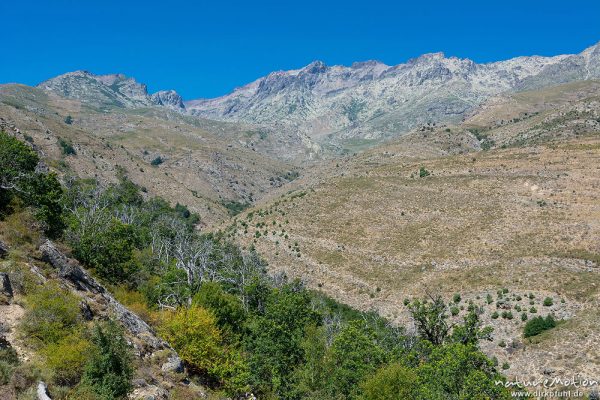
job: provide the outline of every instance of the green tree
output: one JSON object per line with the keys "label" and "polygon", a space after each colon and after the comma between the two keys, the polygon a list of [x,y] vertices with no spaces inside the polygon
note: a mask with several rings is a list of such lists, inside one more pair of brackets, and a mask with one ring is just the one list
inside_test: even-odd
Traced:
{"label": "green tree", "polygon": [[409,305],[409,309],[414,320],[420,336],[424,339],[429,341],[435,345],[441,345],[449,334],[450,328],[447,323],[448,316],[446,306],[441,296],[434,297],[430,296],[430,300],[417,300]]}
{"label": "green tree", "polygon": [[328,357],[331,365],[330,382],[329,389],[332,395],[353,398],[360,394],[359,384],[369,375],[375,372],[385,361],[385,353],[376,340],[375,334],[371,328],[365,325],[363,321],[350,321],[334,339]]}
{"label": "green tree", "polygon": [[228,332],[233,333],[240,334],[246,317],[244,308],[239,298],[229,293],[225,292],[220,284],[216,282],[207,282],[202,285],[200,289],[193,299],[193,304],[202,306],[210,310],[215,315],[217,322],[220,327]]}
{"label": "green tree", "polygon": [[108,400],[126,398],[132,387],[131,380],[133,376],[132,360],[131,351],[126,341],[121,328],[113,320],[102,324],[97,324],[94,328],[92,334],[92,342],[95,347],[92,352],[89,360],[85,367],[82,381],[85,386],[89,386],[100,398]]}
{"label": "green tree", "polygon": [[380,369],[373,375],[368,378],[362,385],[363,394],[362,399],[367,400],[399,400],[414,399],[417,394],[418,384],[418,378],[415,371],[400,364],[391,364]]}
{"label": "green tree", "polygon": [[138,232],[134,225],[122,223],[120,220],[112,219],[105,227],[101,227],[97,229],[89,229],[74,245],[74,251],[77,258],[87,265],[95,269],[96,273],[102,278],[108,282],[115,284],[127,282],[130,277],[139,267],[134,256],[133,252],[139,242]]}
{"label": "green tree", "polygon": [[455,326],[451,336],[453,341],[467,345],[467,344],[476,345],[478,344],[479,340],[483,339],[487,340],[491,340],[491,335],[493,331],[493,327],[483,327],[479,315],[476,310],[471,310],[464,318],[464,324]]}
{"label": "green tree", "polygon": [[417,374],[419,378],[419,392],[418,399],[437,400],[455,399],[459,400],[476,399],[488,399],[492,400],[509,399],[511,395],[500,385],[495,385],[496,381],[504,381],[503,377],[498,373],[490,360],[473,345],[466,345],[459,343],[453,343],[445,345],[434,347],[428,357],[428,361],[417,368]]}
{"label": "green tree", "polygon": [[273,392],[284,398],[291,390],[291,382],[294,370],[304,359],[304,353],[301,345],[306,328],[319,322],[319,315],[311,309],[311,296],[302,286],[299,282],[293,282],[280,288],[272,289],[264,301],[264,308],[255,309],[253,317],[247,325],[248,333],[245,339],[244,348],[250,354],[248,359],[251,373],[251,384],[262,394]]}

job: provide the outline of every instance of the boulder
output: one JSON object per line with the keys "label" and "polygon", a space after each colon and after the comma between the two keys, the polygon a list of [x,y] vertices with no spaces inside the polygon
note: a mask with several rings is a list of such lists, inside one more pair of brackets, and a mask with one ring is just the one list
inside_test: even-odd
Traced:
{"label": "boulder", "polygon": [[12,287],[8,273],[0,273],[0,303],[4,303],[9,304],[13,297],[13,292]]}
{"label": "boulder", "polygon": [[184,370],[182,361],[178,356],[174,354],[174,355],[170,356],[167,361],[161,366],[161,370],[165,372],[171,372],[180,373]]}
{"label": "boulder", "polygon": [[38,384],[37,391],[37,399],[40,400],[53,400],[48,396],[47,385],[42,381],[41,380]]}
{"label": "boulder", "polygon": [[9,251],[9,249],[8,245],[7,245],[1,241],[0,242],[0,258],[3,258],[7,256]]}

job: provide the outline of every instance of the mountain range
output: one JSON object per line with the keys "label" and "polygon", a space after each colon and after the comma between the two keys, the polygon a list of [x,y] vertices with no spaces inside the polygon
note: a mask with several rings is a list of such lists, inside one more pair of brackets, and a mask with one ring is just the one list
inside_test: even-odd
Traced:
{"label": "mountain range", "polygon": [[426,54],[402,64],[389,66],[377,61],[356,62],[350,66],[328,66],[320,61],[315,61],[301,69],[273,72],[222,97],[184,101],[178,93],[172,90],[149,94],[145,85],[121,74],[97,75],[84,71],[69,72],[41,83],[37,86],[67,98],[77,99],[95,108],[108,109],[112,107],[133,108],[158,106],[209,119],[252,124],[270,130],[305,136],[304,141],[311,148],[355,149],[374,144],[386,139],[399,136],[421,125],[459,122],[486,100],[495,95],[539,88],[573,81],[600,78],[600,42],[577,54],[571,55],[519,57],[504,61],[480,64],[468,59],[446,56],[442,53]]}

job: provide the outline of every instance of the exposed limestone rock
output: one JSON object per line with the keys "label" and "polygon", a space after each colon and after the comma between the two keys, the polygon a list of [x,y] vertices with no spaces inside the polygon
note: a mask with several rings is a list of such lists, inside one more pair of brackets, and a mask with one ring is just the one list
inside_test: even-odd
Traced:
{"label": "exposed limestone rock", "polygon": [[45,261],[49,262],[58,272],[59,276],[79,291],[87,292],[91,295],[96,295],[100,297],[114,316],[135,339],[139,341],[136,345],[141,352],[152,352],[159,349],[170,348],[166,342],[157,337],[151,327],[135,314],[130,311],[120,303],[101,285],[97,281],[81,268],[79,264],[76,260],[70,259],[58,249],[54,245],[49,239],[39,247]]}

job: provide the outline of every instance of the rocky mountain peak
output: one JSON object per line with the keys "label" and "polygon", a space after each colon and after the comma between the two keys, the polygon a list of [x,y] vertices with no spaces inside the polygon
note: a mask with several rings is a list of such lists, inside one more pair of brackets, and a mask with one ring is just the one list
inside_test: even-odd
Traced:
{"label": "rocky mountain peak", "polygon": [[324,62],[317,60],[312,62],[308,65],[302,69],[302,72],[313,74],[325,73],[328,69],[327,65]]}
{"label": "rocky mountain peak", "polygon": [[185,110],[185,106],[182,98],[176,91],[172,90],[166,90],[157,92],[151,95],[152,102],[156,105],[163,106],[177,110]]}

